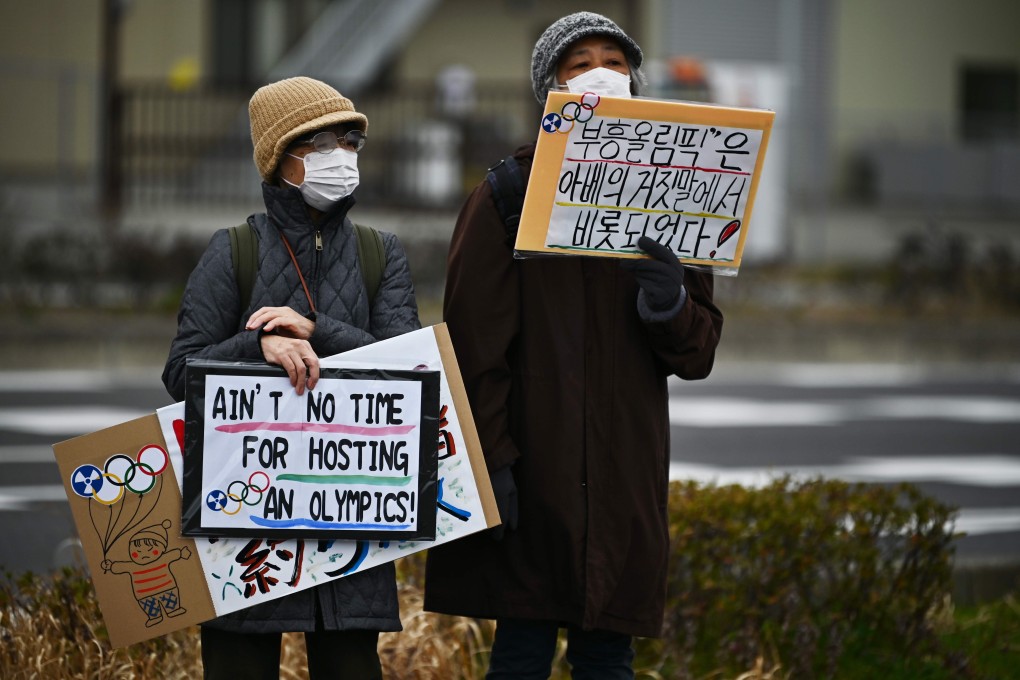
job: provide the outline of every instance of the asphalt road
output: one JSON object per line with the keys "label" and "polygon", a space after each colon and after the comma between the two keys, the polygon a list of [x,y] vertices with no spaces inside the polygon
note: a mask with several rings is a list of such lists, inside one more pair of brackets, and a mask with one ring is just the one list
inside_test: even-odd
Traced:
{"label": "asphalt road", "polygon": [[[817,475],[877,483],[911,481],[940,500],[961,508],[955,528],[968,534],[957,542],[958,561],[978,563],[1020,563],[1020,365],[941,368],[851,364],[733,364],[719,368],[707,382],[671,382],[672,456],[671,476],[723,483],[762,484],[776,474]],[[170,402],[159,382],[158,369],[126,375],[83,371],[0,373],[0,533],[0,566],[15,573],[27,570],[46,571],[76,559],[76,534],[50,447],[53,443],[149,413]]]}

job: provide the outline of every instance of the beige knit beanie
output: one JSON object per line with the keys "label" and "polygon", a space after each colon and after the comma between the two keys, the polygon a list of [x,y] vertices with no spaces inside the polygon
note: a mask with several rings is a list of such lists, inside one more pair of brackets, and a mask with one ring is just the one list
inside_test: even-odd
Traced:
{"label": "beige knit beanie", "polygon": [[362,131],[366,131],[368,124],[367,117],[356,111],[352,102],[326,83],[307,77],[295,77],[276,82],[259,88],[252,97],[249,104],[250,127],[254,151],[254,162],[263,180],[271,183],[280,158],[289,144],[301,135],[332,125],[347,122],[356,122]]}

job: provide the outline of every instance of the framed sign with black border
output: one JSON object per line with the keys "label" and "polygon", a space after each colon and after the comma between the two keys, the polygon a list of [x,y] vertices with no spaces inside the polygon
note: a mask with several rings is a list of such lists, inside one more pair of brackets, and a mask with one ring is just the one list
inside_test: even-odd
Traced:
{"label": "framed sign with black border", "polygon": [[184,536],[227,537],[410,540],[435,540],[440,375],[438,371],[323,368],[315,388],[298,395],[283,369],[267,365],[189,360],[186,378],[182,528]]}

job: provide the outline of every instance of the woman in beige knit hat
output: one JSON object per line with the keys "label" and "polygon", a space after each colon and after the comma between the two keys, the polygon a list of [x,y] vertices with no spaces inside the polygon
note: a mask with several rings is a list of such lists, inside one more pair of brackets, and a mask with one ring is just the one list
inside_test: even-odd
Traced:
{"label": "woman in beige knit hat", "polygon": [[[367,118],[333,87],[311,78],[297,77],[266,85],[254,93],[249,105],[254,161],[261,175],[266,212],[251,215],[246,222],[255,236],[257,253],[250,281],[242,279],[244,268],[233,264],[230,229],[218,230],[188,281],[180,307],[178,332],[172,343],[162,380],[175,400],[184,398],[186,361],[190,358],[267,362],[285,368],[298,394],[314,387],[319,375],[319,359],[420,328],[411,277],[404,251],[394,235],[376,231],[380,258],[359,257],[359,240],[349,216],[359,178],[357,160],[366,140]],[[206,678],[278,678],[282,632],[305,632],[310,677],[381,678],[377,641],[379,631],[400,631],[393,563],[360,572],[356,561],[340,570],[347,576],[215,619],[202,625],[202,654]],[[265,587],[286,592],[285,578]],[[317,548],[309,540],[303,548],[308,555]]]}

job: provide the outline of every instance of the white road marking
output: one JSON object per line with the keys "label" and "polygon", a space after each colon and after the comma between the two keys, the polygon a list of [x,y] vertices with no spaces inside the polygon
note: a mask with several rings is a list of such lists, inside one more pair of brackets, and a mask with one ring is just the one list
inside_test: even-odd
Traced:
{"label": "white road marking", "polygon": [[111,370],[107,371],[85,370],[0,371],[0,392],[79,392],[108,391],[120,388],[149,388],[162,389],[161,379],[162,367],[147,369]]}
{"label": "white road marking", "polygon": [[839,406],[812,402],[770,402],[751,400],[711,397],[692,398],[670,397],[669,402],[670,423],[674,425],[705,428],[720,427],[730,428],[734,427],[819,426],[837,425],[848,418],[848,410]]}
{"label": "white road marking", "polygon": [[0,408],[0,429],[40,435],[47,435],[57,437],[72,437],[102,429],[152,413],[153,412],[117,407],[91,406],[60,406],[43,408]]}
{"label": "white road marking", "polygon": [[[1020,363],[987,363],[975,364],[955,363],[933,364],[873,363],[744,362],[725,362],[717,365],[708,380],[716,384],[757,384],[804,388],[852,387],[859,388],[873,387],[880,388],[923,385],[946,380],[974,382],[1020,383]],[[671,376],[670,385],[681,391],[685,381]]]}
{"label": "white road marking", "polygon": [[1020,485],[1020,458],[1005,455],[971,454],[959,454],[950,456],[927,457],[923,456],[876,458],[851,458],[837,465],[756,467],[722,467],[674,462],[670,466],[670,480],[694,480],[702,483],[733,484],[756,488],[767,485],[777,477],[788,475],[797,479],[819,477],[858,482],[940,482],[972,486],[993,487],[1006,487]]}
{"label": "white road marking", "polygon": [[61,485],[55,484],[51,485],[11,486],[0,487],[0,511],[15,511],[27,509],[31,503],[40,502],[50,502],[67,501],[66,493]]}
{"label": "white road marking", "polygon": [[[726,468],[674,462],[670,466],[670,480],[690,480],[705,484],[725,485],[736,484],[751,488],[760,488],[768,485],[775,479],[787,474],[796,480],[819,477],[856,482],[944,482],[974,486],[1005,487],[1020,484],[1020,459],[1006,456],[974,455],[896,458],[883,459],[871,458],[853,459],[842,465],[804,467],[744,468]],[[972,535],[1020,531],[1020,508],[1007,507],[1003,508],[961,508],[956,519],[955,530]]]}
{"label": "white road marking", "polygon": [[1020,422],[1020,400],[977,395],[968,397],[941,396],[870,397],[858,399],[827,402],[811,401],[769,401],[713,397],[671,397],[669,401],[670,423],[679,426],[707,428],[817,426],[829,426],[863,420],[929,419],[977,423],[1007,423]]}
{"label": "white road marking", "polygon": [[37,446],[0,446],[0,464],[7,463],[26,463],[30,464],[51,463],[55,462],[53,450],[49,445],[39,445]]}

